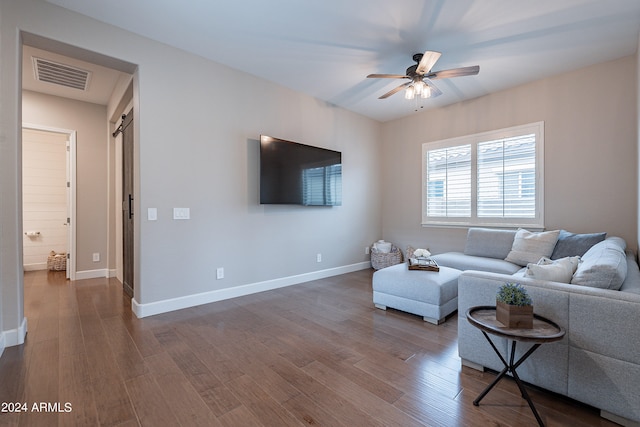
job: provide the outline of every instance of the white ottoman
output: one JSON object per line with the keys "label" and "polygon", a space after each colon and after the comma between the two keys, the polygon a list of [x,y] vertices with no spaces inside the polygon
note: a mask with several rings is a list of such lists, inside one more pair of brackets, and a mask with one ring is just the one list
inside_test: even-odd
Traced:
{"label": "white ottoman", "polygon": [[373,276],[373,302],[377,308],[384,310],[388,307],[422,316],[424,320],[437,325],[443,322],[446,316],[457,310],[457,303],[458,299],[457,284],[458,277],[462,272],[453,268],[441,267],[439,272],[410,270],[405,262],[376,271]]}

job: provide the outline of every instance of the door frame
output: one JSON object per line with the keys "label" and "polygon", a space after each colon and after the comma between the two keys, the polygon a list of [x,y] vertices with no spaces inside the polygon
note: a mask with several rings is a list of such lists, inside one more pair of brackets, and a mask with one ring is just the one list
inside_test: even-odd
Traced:
{"label": "door frame", "polygon": [[76,184],[77,173],[76,168],[77,164],[76,160],[77,156],[76,150],[77,132],[73,130],[22,122],[22,129],[29,129],[64,134],[68,137],[68,144],[69,149],[67,159],[67,164],[69,188],[67,203],[67,209],[69,220],[67,235],[67,244],[68,256],[67,260],[66,273],[68,279],[72,280],[76,280]]}

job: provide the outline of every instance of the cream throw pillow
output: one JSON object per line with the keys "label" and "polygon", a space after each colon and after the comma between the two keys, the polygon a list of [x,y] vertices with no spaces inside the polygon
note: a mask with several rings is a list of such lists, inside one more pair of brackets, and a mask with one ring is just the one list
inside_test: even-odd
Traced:
{"label": "cream throw pillow", "polygon": [[567,257],[556,260],[552,260],[548,258],[541,258],[537,264],[529,263],[525,273],[525,277],[529,277],[541,280],[551,281],[563,283],[570,283],[580,261],[580,257],[576,256],[574,257]]}
{"label": "cream throw pillow", "polygon": [[543,257],[550,257],[557,242],[560,230],[544,232],[534,233],[524,229],[519,229],[516,233],[511,250],[505,260],[518,265],[525,266],[531,263],[536,263]]}

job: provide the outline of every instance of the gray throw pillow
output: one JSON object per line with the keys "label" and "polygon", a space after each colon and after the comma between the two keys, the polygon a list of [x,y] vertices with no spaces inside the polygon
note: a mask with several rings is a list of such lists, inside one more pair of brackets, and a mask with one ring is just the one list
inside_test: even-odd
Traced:
{"label": "gray throw pillow", "polygon": [[556,245],[550,259],[557,259],[576,256],[583,256],[592,246],[606,239],[606,233],[577,234],[569,232],[565,230],[561,230]]}
{"label": "gray throw pillow", "polygon": [[615,290],[619,290],[626,277],[627,271],[627,266],[624,240],[620,244],[620,240],[613,237],[600,242],[595,245],[585,253],[571,281],[571,284],[599,288]]}

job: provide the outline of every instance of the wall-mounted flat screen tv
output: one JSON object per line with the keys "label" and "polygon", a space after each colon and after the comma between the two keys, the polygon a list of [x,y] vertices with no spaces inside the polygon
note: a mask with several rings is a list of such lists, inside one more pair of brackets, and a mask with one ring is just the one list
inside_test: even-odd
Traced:
{"label": "wall-mounted flat screen tv", "polygon": [[315,206],[338,206],[342,204],[342,171],[341,152],[307,145],[263,135],[260,136],[260,204],[281,204]]}

